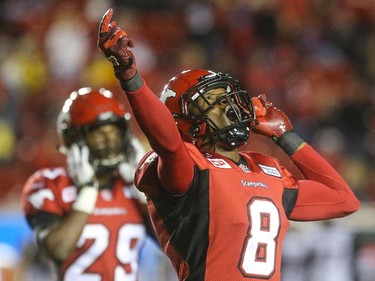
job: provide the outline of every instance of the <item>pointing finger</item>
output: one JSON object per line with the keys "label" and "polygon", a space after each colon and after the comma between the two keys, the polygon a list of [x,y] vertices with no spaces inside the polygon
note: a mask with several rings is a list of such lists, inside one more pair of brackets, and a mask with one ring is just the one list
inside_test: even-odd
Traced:
{"label": "pointing finger", "polygon": [[110,40],[109,40],[104,43],[104,47],[107,48],[109,48],[116,44],[119,39],[124,36],[126,36],[126,35],[125,31],[124,31],[120,29],[117,29],[119,30],[115,31]]}
{"label": "pointing finger", "polygon": [[107,10],[107,11],[104,15],[100,23],[99,28],[99,33],[108,32],[108,27],[110,23],[113,13],[113,9],[111,8]]}

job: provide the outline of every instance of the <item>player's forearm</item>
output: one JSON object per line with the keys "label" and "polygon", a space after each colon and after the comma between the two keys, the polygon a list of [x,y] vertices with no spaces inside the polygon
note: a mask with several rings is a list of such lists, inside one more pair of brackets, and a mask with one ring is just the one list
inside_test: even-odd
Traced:
{"label": "player's forearm", "polygon": [[38,233],[38,237],[45,249],[49,254],[50,257],[57,261],[64,261],[73,252],[91,213],[94,211],[99,191],[98,190],[98,186],[84,185],[79,190],[78,196],[72,206],[71,212],[60,222],[52,226],[43,233],[43,231]]}
{"label": "player's forearm", "polygon": [[61,222],[53,226],[46,230],[42,231],[38,234],[40,243],[43,249],[50,258],[58,262],[64,262],[74,250],[81,235],[82,231],[84,227],[87,222],[89,214],[83,212],[77,211],[71,211],[69,215]]}
{"label": "player's forearm", "polygon": [[[309,219],[324,219],[344,216],[358,210],[359,206],[359,202],[346,182],[338,172],[320,155],[309,145],[295,133],[291,129],[279,137],[276,142],[289,156],[306,180],[299,182],[300,188],[299,196],[297,202],[296,207],[293,213],[294,217]],[[321,213],[314,211],[317,206]]]}
{"label": "player's forearm", "polygon": [[358,210],[360,205],[358,200],[349,188],[339,190],[331,189],[330,187],[316,181],[308,180],[301,180],[299,183],[299,192],[296,204],[290,216],[290,219],[302,221],[319,220],[337,218],[346,216]]}
{"label": "player's forearm", "polygon": [[293,162],[299,169],[303,175],[305,179],[313,180],[324,184],[328,186],[333,189],[339,190],[344,189],[350,189],[346,182],[338,172],[319,154],[309,145],[305,145],[290,157]]}
{"label": "player's forearm", "polygon": [[339,173],[320,155],[309,145],[305,145],[305,146],[292,155],[291,158],[294,163],[300,170],[307,181],[301,181],[300,186],[301,191],[297,203],[297,208],[301,208],[301,212],[309,213],[310,211],[305,212],[311,207],[311,212],[313,212],[313,206],[320,206],[320,211],[323,212],[323,219],[334,217],[341,217],[359,210],[360,203],[349,186]]}

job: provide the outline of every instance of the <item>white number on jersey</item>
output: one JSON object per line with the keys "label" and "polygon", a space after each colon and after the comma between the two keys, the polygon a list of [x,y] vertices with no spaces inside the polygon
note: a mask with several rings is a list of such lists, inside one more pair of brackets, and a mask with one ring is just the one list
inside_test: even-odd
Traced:
{"label": "white number on jersey", "polygon": [[244,245],[244,251],[241,257],[239,265],[242,272],[245,276],[257,278],[268,278],[272,276],[275,270],[277,242],[281,222],[279,212],[275,204],[271,201],[265,198],[253,198],[247,206],[250,227]]}
{"label": "white number on jersey", "polygon": [[[91,273],[85,273],[85,270],[95,262],[107,249],[109,245],[110,233],[108,229],[103,224],[89,224],[85,226],[77,246],[80,247],[84,245],[85,241],[90,240],[94,241],[91,246],[72,263],[67,269],[64,276],[64,280],[87,281],[101,281],[103,277],[99,274]],[[136,281],[138,273],[138,265],[137,265],[139,249],[144,241],[146,235],[144,226],[140,224],[125,224],[119,229],[118,238],[116,249],[116,257],[124,266],[118,265],[115,269],[114,276],[114,281]],[[126,272],[125,268],[130,269]]]}

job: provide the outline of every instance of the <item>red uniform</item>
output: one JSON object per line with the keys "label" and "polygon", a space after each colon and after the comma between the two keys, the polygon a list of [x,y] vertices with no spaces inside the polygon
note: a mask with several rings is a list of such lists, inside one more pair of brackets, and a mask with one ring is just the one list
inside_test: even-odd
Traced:
{"label": "red uniform", "polygon": [[[358,210],[359,202],[349,187],[338,173],[317,153],[307,144],[292,155],[291,159],[306,179],[297,181],[276,159],[256,153],[248,152],[240,152],[241,157],[245,164],[235,163],[221,155],[212,155],[200,152],[194,145],[182,142],[170,113],[145,84],[141,89],[127,95],[138,123],[145,134],[156,153],[151,151],[142,160],[136,173],[136,187],[147,195],[149,211],[159,242],[171,260],[181,281],[237,281],[280,280],[280,273],[282,242],[289,225],[289,220],[317,220],[341,217]],[[192,176],[190,169],[193,165],[194,169]]]}
{"label": "red uniform", "polygon": [[[147,195],[148,207],[155,231],[161,245],[173,263],[180,281],[231,281],[280,280],[281,251],[283,239],[289,225],[288,220],[312,220],[333,218],[347,215],[359,209],[359,202],[341,176],[318,154],[292,131],[293,127],[287,117],[269,102],[264,95],[258,96],[258,104],[254,105],[245,91],[235,79],[226,74],[199,69],[186,70],[169,80],[159,98],[151,91],[137,73],[135,59],[131,49],[135,45],[127,33],[111,21],[113,10],[109,9],[103,17],[99,27],[98,45],[107,59],[112,62],[116,76],[125,92],[137,123],[147,138],[152,149],[141,161],[136,172],[135,186]],[[304,176],[304,180],[298,181],[273,158],[250,152],[238,153],[238,148],[247,142],[251,130],[278,141],[278,145],[287,153]],[[197,147],[219,153],[223,155],[212,155],[199,151]],[[240,163],[233,162],[224,154]]]}
{"label": "red uniform", "polygon": [[259,154],[241,153],[242,157],[247,161],[250,169],[245,171],[231,161],[219,155],[201,154],[192,144],[187,144],[191,155],[197,167],[194,182],[186,194],[179,196],[171,196],[157,189],[157,181],[149,181],[154,178],[156,158],[142,167],[138,184],[138,188],[150,195],[149,207],[153,221],[158,227],[157,233],[162,246],[173,262],[178,272],[180,280],[256,280],[260,278],[271,280],[280,280],[280,261],[282,241],[289,226],[289,222],[285,210],[293,209],[298,187],[296,181],[273,159]]}
{"label": "red uniform", "polygon": [[[75,250],[61,266],[55,265],[56,272],[59,280],[72,280],[76,281],[83,280],[113,281],[120,280],[137,280],[138,268],[138,253],[146,235],[144,221],[136,194],[132,186],[126,184],[118,177],[112,189],[106,189],[100,190],[95,208],[84,228]],[[22,205],[28,221],[34,230],[46,228],[58,220],[62,219],[71,209],[77,195],[77,190],[64,168],[52,168],[37,171],[27,180],[22,193]]]}

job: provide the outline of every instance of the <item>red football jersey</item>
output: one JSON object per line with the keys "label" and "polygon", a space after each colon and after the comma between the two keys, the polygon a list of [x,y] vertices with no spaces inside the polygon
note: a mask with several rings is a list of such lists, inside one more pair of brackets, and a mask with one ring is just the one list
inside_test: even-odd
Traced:
{"label": "red football jersey", "polygon": [[148,208],[155,227],[155,231],[161,245],[171,260],[181,280],[191,281],[244,280],[250,281],[261,280],[280,281],[282,242],[289,225],[288,216],[294,206],[298,191],[298,182],[273,158],[254,153],[241,153],[242,158],[246,160],[248,168],[242,168],[223,156],[208,154],[202,155],[194,145],[186,144],[196,167],[194,179],[189,191],[182,195],[170,195],[161,187],[156,174],[157,155],[150,151],[141,162],[136,174],[136,186],[148,195]]}
{"label": "red football jersey", "polygon": [[[137,280],[139,251],[146,235],[144,221],[136,192],[133,186],[125,184],[119,177],[112,188],[100,190],[95,209],[89,218],[88,224],[84,228],[75,250],[61,266],[57,267],[59,280],[96,280],[100,281]],[[51,168],[37,171],[27,180],[22,193],[22,205],[27,218],[33,227],[46,227],[46,222],[37,214],[46,213],[63,217],[70,211],[77,194],[77,190],[64,168]]]}

